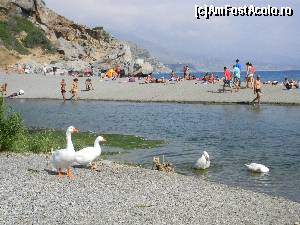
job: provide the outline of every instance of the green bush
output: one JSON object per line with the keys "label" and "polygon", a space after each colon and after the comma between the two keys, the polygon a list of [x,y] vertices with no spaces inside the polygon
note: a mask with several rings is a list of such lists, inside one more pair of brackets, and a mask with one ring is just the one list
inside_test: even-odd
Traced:
{"label": "green bush", "polygon": [[3,151],[15,151],[14,147],[16,147],[17,140],[19,139],[23,139],[26,135],[26,129],[24,125],[23,120],[20,114],[8,112],[8,111],[5,105],[3,98],[0,98],[0,150]]}
{"label": "green bush", "polygon": [[3,44],[7,49],[11,50],[15,50],[21,54],[27,54],[29,53],[27,49],[18,41],[10,30],[8,26],[7,22],[0,21],[0,39],[1,39]]}
{"label": "green bush", "polygon": [[[17,16],[13,16],[6,21],[0,21],[0,38],[7,49],[13,49],[17,51],[21,54],[28,54],[28,50],[24,47],[30,48],[41,47],[49,52],[49,53],[54,52],[54,49],[42,30],[35,26],[32,22],[25,18]],[[15,37],[23,31],[28,35],[22,40],[22,45]]]}
{"label": "green bush", "polygon": [[[40,153],[49,153],[54,150],[65,148],[66,144],[66,140],[65,131],[59,130],[41,129],[43,130],[29,130],[25,127],[21,114],[10,111],[5,104],[4,99],[0,96],[0,152],[12,152],[21,153],[25,152]],[[164,144],[164,142],[160,140],[145,140],[144,138],[131,135],[109,134],[103,134],[104,138],[108,141],[102,144],[109,147],[120,148],[125,150],[142,149],[148,149],[158,147]],[[87,132],[81,132],[72,136],[72,138],[75,149],[80,149],[87,146],[92,146],[98,134]]]}

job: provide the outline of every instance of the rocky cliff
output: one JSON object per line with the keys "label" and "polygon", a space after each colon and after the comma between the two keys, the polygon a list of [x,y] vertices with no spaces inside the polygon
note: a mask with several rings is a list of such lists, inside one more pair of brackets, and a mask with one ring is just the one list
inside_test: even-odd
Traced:
{"label": "rocky cliff", "polygon": [[42,49],[29,49],[29,56],[17,55],[23,59],[37,59],[41,63],[48,63],[47,61],[54,61],[63,63],[65,66],[76,67],[76,65],[83,67],[88,65],[92,65],[101,69],[107,69],[118,65],[125,69],[126,73],[136,73],[140,72],[147,73],[154,71],[165,71],[169,69],[156,59],[151,57],[148,51],[140,48],[136,45],[125,41],[121,41],[114,38],[101,27],[91,28],[81,25],[75,23],[47,8],[42,0],[0,0],[0,20],[6,20],[12,16],[20,16],[30,21],[43,32],[54,48],[55,51],[50,54],[46,54]]}

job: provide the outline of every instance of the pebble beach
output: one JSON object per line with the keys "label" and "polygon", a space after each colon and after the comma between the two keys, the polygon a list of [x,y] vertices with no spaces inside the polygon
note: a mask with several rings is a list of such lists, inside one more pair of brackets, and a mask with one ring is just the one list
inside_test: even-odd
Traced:
{"label": "pebble beach", "polygon": [[[206,181],[193,176],[186,176],[174,173],[166,173],[118,164],[108,161],[98,161],[98,171],[93,171],[83,168],[74,168],[75,180],[57,178],[51,170],[49,163],[49,155],[34,155],[30,154],[16,155],[1,153],[0,158],[1,176],[0,191],[0,224],[148,224],[296,224],[300,221],[300,204],[289,200],[243,189]],[[249,89],[243,89],[238,92],[233,91],[219,92],[222,87],[222,82],[214,84],[202,84],[195,81],[185,81],[176,83],[168,82],[164,84],[144,84],[142,79],[130,84],[125,78],[114,81],[92,77],[93,91],[85,91],[85,78],[79,77],[79,100],[126,101],[143,102],[205,103],[212,104],[247,104],[254,98],[253,91]],[[68,91],[74,77],[63,76],[22,75],[14,74],[6,75],[0,74],[1,83],[8,83],[8,95],[21,89],[25,91],[24,95],[16,97],[27,99],[62,99],[60,91],[60,79],[66,79]],[[300,105],[300,93],[298,89],[286,91],[282,85],[273,86],[263,85],[262,104]],[[67,97],[71,97],[71,93],[67,93]]]}
{"label": "pebble beach", "polygon": [[175,174],[171,174],[118,164],[108,161],[98,162],[98,169],[94,172],[84,168],[74,168],[75,180],[70,180],[66,178],[59,179],[51,172],[49,164],[49,155],[20,155],[0,154],[1,173],[0,196],[1,201],[0,210],[0,224],[261,224],[296,224],[300,219],[300,204],[283,199],[223,185],[208,182],[201,179]]}
{"label": "pebble beach", "polygon": [[[215,84],[202,84],[196,81],[185,81],[176,83],[168,82],[165,84],[144,84],[142,80],[130,83],[124,78],[114,81],[102,79],[95,77],[91,78],[95,90],[89,91],[85,91],[85,78],[79,76],[79,91],[78,95],[81,100],[125,101],[144,102],[168,102],[191,103],[240,104],[247,104],[255,98],[252,89],[242,89],[238,92],[233,91],[232,93],[228,90],[224,93],[219,91],[223,89],[223,81]],[[60,84],[61,79],[65,79],[67,83],[67,90],[70,90],[73,77],[68,76],[52,75],[47,76],[39,75],[24,75],[12,74],[6,75],[0,74],[0,79],[1,83],[8,82],[8,95],[21,89],[25,91],[25,95],[17,97],[19,98],[38,99],[62,99],[60,91]],[[287,90],[281,85],[274,86],[270,85],[263,85],[263,89],[262,104],[283,104],[300,105],[300,89]],[[71,97],[71,93],[67,93],[67,97]]]}

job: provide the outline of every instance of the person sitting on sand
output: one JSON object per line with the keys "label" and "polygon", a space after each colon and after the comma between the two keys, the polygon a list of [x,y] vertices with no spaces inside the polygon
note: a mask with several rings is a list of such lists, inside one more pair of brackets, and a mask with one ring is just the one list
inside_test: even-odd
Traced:
{"label": "person sitting on sand", "polygon": [[159,79],[155,79],[154,81],[151,82],[154,83],[166,83],[165,79],[163,78]]}
{"label": "person sitting on sand", "polygon": [[6,97],[7,93],[7,83],[4,83],[2,86],[1,84],[0,91],[3,97],[4,94]]}
{"label": "person sitting on sand", "polygon": [[76,102],[78,99],[78,80],[79,79],[75,78],[72,83],[72,87],[71,90],[72,95],[71,99],[74,99]]}
{"label": "person sitting on sand", "polygon": [[254,82],[254,89],[253,87],[254,93],[256,96],[252,102],[253,105],[254,103],[257,99],[259,105],[260,103],[262,93],[261,86],[260,76],[257,76],[256,80]]}
{"label": "person sitting on sand", "polygon": [[285,78],[284,83],[283,83],[287,90],[289,90],[293,88],[299,88],[299,85],[297,81],[292,80],[288,80],[288,78]]}
{"label": "person sitting on sand", "polygon": [[171,75],[170,80],[170,81],[174,81],[178,82],[180,79],[176,74],[174,71],[172,71],[170,77]]}
{"label": "person sitting on sand", "polygon": [[136,82],[135,79],[135,77],[131,75],[128,77],[128,82]]}
{"label": "person sitting on sand", "polygon": [[62,79],[60,83],[61,87],[61,93],[64,101],[66,101],[66,83],[64,79]]}
{"label": "person sitting on sand", "polygon": [[207,82],[213,84],[217,82],[216,77],[215,79],[214,74],[210,74],[207,79]]}
{"label": "person sitting on sand", "polygon": [[86,91],[94,90],[92,83],[92,80],[89,78],[87,78],[85,82],[86,87]]}
{"label": "person sitting on sand", "polygon": [[15,92],[8,96],[8,98],[12,98],[23,95],[25,94],[24,90],[20,89],[22,90],[20,90],[17,92]]}
{"label": "person sitting on sand", "polygon": [[151,72],[146,78],[145,76],[145,82],[146,84],[153,83],[153,79],[152,74]]}

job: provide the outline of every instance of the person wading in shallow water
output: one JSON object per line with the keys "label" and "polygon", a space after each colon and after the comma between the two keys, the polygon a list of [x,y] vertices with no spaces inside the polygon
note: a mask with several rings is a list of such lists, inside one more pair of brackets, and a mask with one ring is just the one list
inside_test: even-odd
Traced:
{"label": "person wading in shallow water", "polygon": [[260,78],[258,75],[256,79],[254,82],[254,94],[256,94],[256,98],[254,98],[254,101],[253,99],[252,104],[256,104],[254,103],[257,99],[258,104],[260,104],[262,92],[261,89],[261,83]]}
{"label": "person wading in shallow water", "polygon": [[61,83],[60,81],[61,89],[61,93],[64,101],[66,101],[66,83],[64,79],[62,79]]}
{"label": "person wading in shallow water", "polygon": [[73,81],[71,91],[72,95],[71,99],[75,100],[76,102],[78,99],[78,80],[76,77]]}

